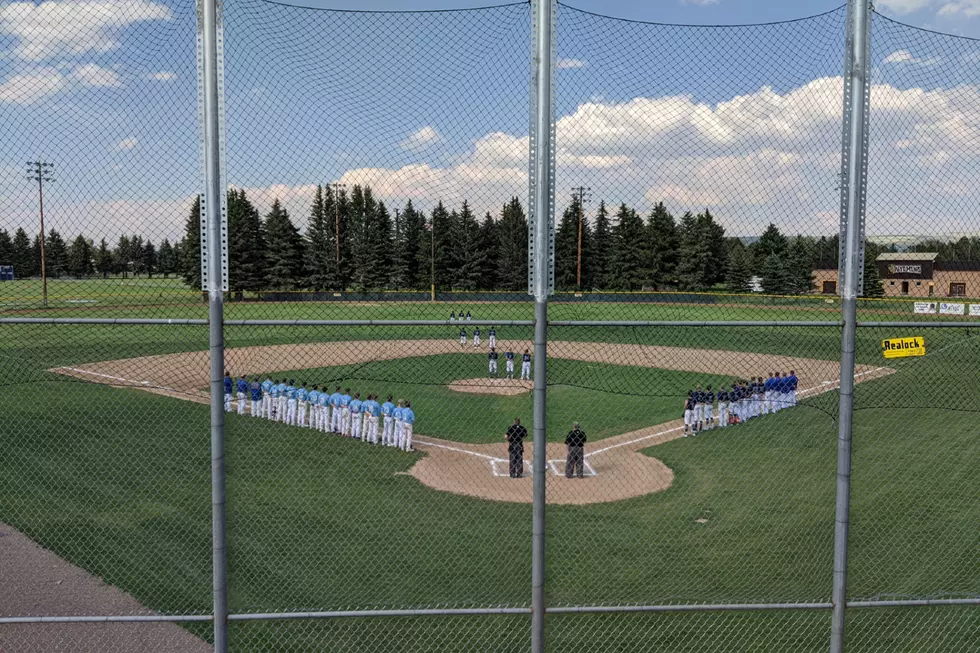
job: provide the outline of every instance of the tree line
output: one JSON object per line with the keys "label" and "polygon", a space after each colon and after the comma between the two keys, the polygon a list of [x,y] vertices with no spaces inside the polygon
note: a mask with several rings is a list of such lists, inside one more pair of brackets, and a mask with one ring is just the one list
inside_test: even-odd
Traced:
{"label": "tree line", "polygon": [[[522,203],[515,196],[496,213],[477,218],[466,200],[456,208],[439,203],[427,214],[409,202],[392,212],[367,186],[355,185],[350,191],[319,185],[302,229],[277,199],[263,216],[243,190],[231,189],[227,196],[229,240],[229,287],[233,293],[300,290],[325,291],[428,290],[433,281],[439,290],[523,291],[527,284],[528,219]],[[556,288],[561,291],[652,290],[749,292],[759,289],[768,294],[803,294],[813,291],[813,270],[837,266],[839,237],[785,236],[773,223],[754,241],[729,236],[711,212],[685,213],[677,218],[660,202],[645,217],[623,202],[613,212],[601,201],[590,216],[577,196],[563,211],[556,227]],[[173,244],[167,238],[157,245],[143,236],[120,236],[114,244],[77,235],[69,244],[54,228],[45,235],[46,272],[51,277],[180,275],[191,288],[200,288],[200,203],[195,199],[186,220],[184,237]],[[40,236],[29,237],[22,227],[12,235],[0,229],[0,265],[12,264],[19,278],[41,274]],[[940,258],[980,258],[980,241],[962,239],[956,242],[929,241],[916,246],[916,251],[940,251]],[[867,243],[866,295],[881,294],[881,285],[873,258],[889,248]]]}

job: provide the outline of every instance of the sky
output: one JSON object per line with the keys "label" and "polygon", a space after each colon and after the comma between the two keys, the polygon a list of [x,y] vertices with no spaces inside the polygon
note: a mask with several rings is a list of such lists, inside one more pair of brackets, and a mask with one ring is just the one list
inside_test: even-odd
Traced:
{"label": "sky", "polygon": [[[624,202],[645,214],[659,201],[676,215],[709,209],[732,235],[754,236],[772,222],[789,233],[833,235],[838,224],[844,15],[839,2],[755,0],[660,0],[653,2],[572,0],[559,9],[556,69],[556,202],[560,213],[575,186],[591,188],[589,210]],[[466,200],[478,214],[495,214],[511,195],[527,200],[530,11],[525,3],[476,10],[397,13],[374,12],[485,7],[487,0],[305,0],[309,9],[259,0],[227,0],[224,7],[227,183],[246,190],[263,213],[278,198],[303,228],[317,184],[369,184],[393,211],[410,199],[425,210],[441,200],[454,209]],[[116,240],[121,232],[179,239],[192,198],[200,186],[194,7],[188,0],[53,0],[0,3],[0,229],[37,229],[38,189],[26,180],[25,162],[39,158],[55,163],[55,180],[45,190],[46,223],[66,235]],[[980,40],[980,0],[878,0],[873,32],[868,207],[868,231],[875,234],[959,234],[980,232]]]}

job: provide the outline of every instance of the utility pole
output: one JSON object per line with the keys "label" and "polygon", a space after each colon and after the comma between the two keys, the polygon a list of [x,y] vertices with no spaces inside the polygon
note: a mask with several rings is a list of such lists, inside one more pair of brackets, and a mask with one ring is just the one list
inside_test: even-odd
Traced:
{"label": "utility pole", "polygon": [[39,194],[40,233],[39,237],[41,260],[42,294],[42,303],[45,308],[48,304],[47,282],[46,275],[45,240],[44,214],[43,185],[45,181],[50,182],[56,181],[52,178],[54,164],[41,161],[28,161],[27,166],[28,180],[37,181]]}
{"label": "utility pole", "polygon": [[340,234],[339,211],[339,205],[340,193],[346,188],[346,184],[338,183],[331,183],[330,187],[333,191],[334,196],[333,201],[335,209],[335,259],[338,284],[340,283]]}
{"label": "utility pole", "polygon": [[431,301],[435,302],[436,298],[435,271],[435,250],[434,246],[435,236],[435,226],[434,215],[427,227],[430,232],[431,238],[430,270],[431,288]]}
{"label": "utility pole", "polygon": [[591,188],[580,186],[573,189],[573,200],[577,202],[578,214],[577,264],[577,287],[580,292],[581,290],[582,246],[583,232],[583,204],[591,198]]}

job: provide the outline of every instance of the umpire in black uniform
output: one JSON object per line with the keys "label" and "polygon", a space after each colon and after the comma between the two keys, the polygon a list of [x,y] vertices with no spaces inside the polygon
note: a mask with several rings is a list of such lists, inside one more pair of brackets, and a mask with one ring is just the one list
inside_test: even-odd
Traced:
{"label": "umpire in black uniform", "polygon": [[583,478],[584,460],[584,448],[587,438],[586,433],[581,430],[579,423],[573,423],[573,430],[568,433],[565,440],[567,447],[567,455],[565,472],[566,478],[572,478],[574,474],[579,478]]}
{"label": "umpire in black uniform", "polygon": [[523,468],[524,440],[527,436],[527,431],[525,427],[521,425],[519,418],[515,418],[514,424],[509,427],[504,438],[508,443],[509,462],[510,478],[521,478],[523,474]]}

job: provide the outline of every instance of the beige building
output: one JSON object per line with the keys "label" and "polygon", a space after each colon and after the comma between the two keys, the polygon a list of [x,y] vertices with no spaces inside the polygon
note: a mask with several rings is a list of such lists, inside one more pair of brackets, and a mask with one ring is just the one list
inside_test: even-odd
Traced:
{"label": "beige building", "polygon": [[[951,297],[980,298],[980,262],[966,261],[936,261],[937,253],[886,253],[878,256],[876,262],[886,296],[923,298],[932,297],[944,298]],[[818,293],[837,294],[838,269],[819,269],[814,272],[815,288]]]}

